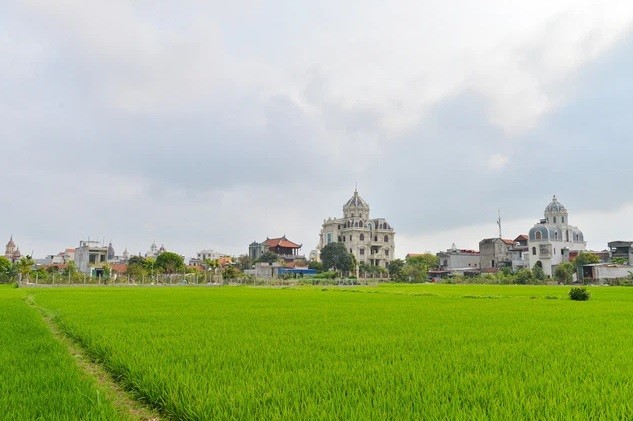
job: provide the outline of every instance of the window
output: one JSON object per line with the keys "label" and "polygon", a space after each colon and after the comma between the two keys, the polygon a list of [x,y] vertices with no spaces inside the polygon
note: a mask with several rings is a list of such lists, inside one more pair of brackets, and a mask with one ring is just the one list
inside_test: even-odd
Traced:
{"label": "window", "polygon": [[553,218],[553,222],[556,223],[557,223],[557,219],[555,215]]}
{"label": "window", "polygon": [[365,237],[364,239],[364,234],[361,233],[359,237],[361,241],[364,241]]}
{"label": "window", "polygon": [[563,223],[564,225],[565,221],[565,217],[563,216],[561,216],[561,223]]}
{"label": "window", "polygon": [[566,233],[566,241],[569,242],[569,230],[567,230]]}
{"label": "window", "polygon": [[558,240],[558,234],[557,230],[554,234],[555,241],[556,240]]}
{"label": "window", "polygon": [[350,255],[351,254],[353,253],[353,252],[351,248],[349,250]]}
{"label": "window", "polygon": [[536,247],[532,247],[532,255],[536,255]]}
{"label": "window", "polygon": [[342,237],[340,236],[338,236],[338,242],[342,242]]}
{"label": "window", "polygon": [[542,233],[539,231],[538,230],[535,234],[535,239],[537,240],[541,240],[542,238]]}
{"label": "window", "polygon": [[327,233],[327,244],[333,243],[332,242],[332,233]]}
{"label": "window", "polygon": [[350,235],[349,237],[349,241],[353,241],[353,235]]}
{"label": "window", "polygon": [[377,243],[378,239],[377,238],[379,237],[375,236],[374,237],[374,241],[376,241]]}
{"label": "window", "polygon": [[365,252],[365,249],[364,248],[360,248],[359,250],[359,254],[362,256],[364,256]]}
{"label": "window", "polygon": [[385,235],[384,238],[384,242],[388,242],[389,240],[389,239],[388,235]]}
{"label": "window", "polygon": [[385,256],[387,256],[388,258],[389,254],[389,249],[385,249],[384,252]]}

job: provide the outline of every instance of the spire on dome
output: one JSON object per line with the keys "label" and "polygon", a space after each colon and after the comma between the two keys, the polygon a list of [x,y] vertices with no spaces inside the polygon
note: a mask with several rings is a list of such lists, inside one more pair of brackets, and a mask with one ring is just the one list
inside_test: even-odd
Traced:
{"label": "spire on dome", "polygon": [[558,201],[555,195],[553,195],[552,202],[546,207],[545,212],[546,214],[554,212],[555,213],[566,213],[567,211],[565,207],[559,202]]}

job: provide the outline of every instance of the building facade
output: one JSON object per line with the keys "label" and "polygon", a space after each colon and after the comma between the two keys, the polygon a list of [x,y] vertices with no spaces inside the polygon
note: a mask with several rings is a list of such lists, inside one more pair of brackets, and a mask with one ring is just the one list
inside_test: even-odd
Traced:
{"label": "building facade", "polygon": [[89,241],[81,240],[78,248],[75,249],[75,262],[78,270],[82,273],[92,276],[104,276],[104,267],[107,263],[108,251],[108,247],[100,245],[100,243],[95,241]]}
{"label": "building facade", "polygon": [[337,242],[343,243],[350,253],[354,255],[358,263],[363,262],[368,265],[386,268],[389,262],[394,259],[395,249],[395,232],[393,228],[384,218],[370,218],[370,207],[360,196],[355,189],[353,196],[343,205],[343,217],[324,220],[320,234],[319,243],[317,247],[318,251],[330,243]]}
{"label": "building facade", "polygon": [[544,217],[529,230],[528,246],[529,260],[531,268],[537,265],[542,266],[545,275],[552,277],[557,266],[564,261],[569,261],[569,252],[576,251],[582,251],[586,250],[586,243],[582,232],[576,227],[569,224],[568,210],[553,196],[552,202],[545,208]]}
{"label": "building facade", "polygon": [[480,267],[480,253],[474,250],[458,249],[453,243],[452,247],[445,252],[440,252],[436,254],[438,258],[440,270],[448,270],[474,268],[477,269]]}
{"label": "building facade", "polygon": [[487,271],[494,271],[499,268],[512,266],[512,251],[511,251],[515,244],[513,240],[498,238],[488,238],[480,241],[479,246],[480,269]]}

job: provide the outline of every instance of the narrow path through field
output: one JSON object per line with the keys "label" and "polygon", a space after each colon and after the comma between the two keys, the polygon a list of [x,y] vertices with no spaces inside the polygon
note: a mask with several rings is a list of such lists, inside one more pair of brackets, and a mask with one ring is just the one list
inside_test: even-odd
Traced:
{"label": "narrow path through field", "polygon": [[81,371],[94,380],[103,389],[105,389],[114,406],[122,416],[132,420],[155,421],[161,420],[161,416],[155,411],[145,406],[141,403],[133,398],[133,396],[121,387],[101,365],[94,363],[84,350],[70,338],[61,331],[54,322],[50,314],[44,309],[36,305],[31,296],[27,296],[25,301],[40,312],[45,323],[51,331],[54,337],[63,345],[73,357]]}

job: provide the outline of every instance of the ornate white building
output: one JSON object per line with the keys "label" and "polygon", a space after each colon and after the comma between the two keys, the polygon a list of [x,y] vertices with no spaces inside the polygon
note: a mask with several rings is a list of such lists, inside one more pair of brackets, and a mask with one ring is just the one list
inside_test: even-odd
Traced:
{"label": "ornate white building", "polygon": [[551,203],[545,208],[544,217],[540,222],[530,229],[528,241],[529,263],[531,268],[538,264],[542,266],[545,274],[552,277],[558,264],[569,260],[569,251],[584,251],[586,247],[583,234],[577,227],[569,225],[568,213],[565,207],[554,196]]}
{"label": "ornate white building", "polygon": [[387,264],[394,259],[395,245],[395,232],[386,220],[382,218],[369,219],[370,206],[359,195],[356,189],[353,195],[343,206],[343,218],[329,218],[323,222],[319,243],[317,247],[319,251],[328,244],[335,242],[340,242],[344,244],[350,253],[354,255],[358,263],[363,262],[369,265],[386,268]]}

